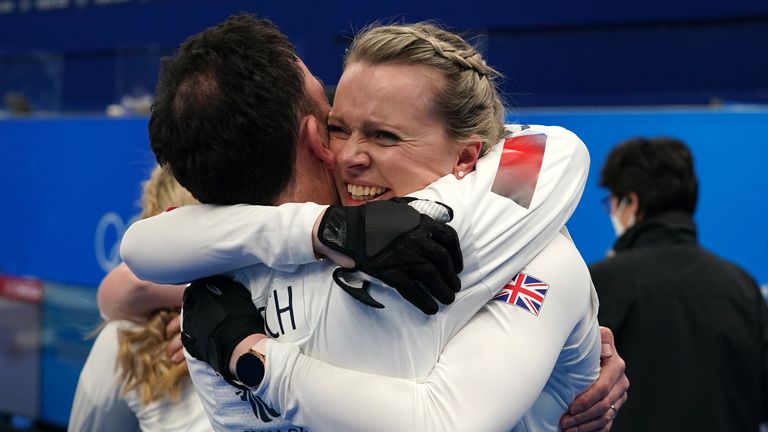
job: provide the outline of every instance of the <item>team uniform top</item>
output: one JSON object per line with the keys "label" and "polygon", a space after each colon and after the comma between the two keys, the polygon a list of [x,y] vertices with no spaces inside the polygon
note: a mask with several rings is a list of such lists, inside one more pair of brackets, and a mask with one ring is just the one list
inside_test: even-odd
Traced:
{"label": "team uniform top", "polygon": [[[559,418],[570,400],[596,378],[599,352],[595,302],[587,270],[570,240],[558,233],[577,204],[586,178],[588,156],[580,139],[560,127],[510,127],[510,136],[477,163],[476,170],[460,181],[448,175],[412,196],[443,202],[454,209],[453,225],[461,240],[465,269],[461,276],[463,288],[452,305],[445,306],[433,317],[425,316],[390,288],[374,285],[369,292],[386,307],[381,310],[362,305],[332,284],[333,265],[323,262],[292,266],[312,261],[310,228],[302,232],[297,226],[311,227],[323,207],[307,204],[297,212],[293,205],[274,208],[191,206],[137,223],[127,232],[122,251],[125,261],[140,278],[177,283],[258,260],[285,270],[280,272],[258,264],[229,273],[250,288],[254,302],[264,314],[268,335],[283,344],[268,344],[268,378],[257,394],[239,391],[228,385],[207,366],[188,357],[191,375],[216,430],[435,430],[452,429],[509,430],[514,424],[534,430],[546,430]],[[327,367],[336,378],[332,384],[322,376],[323,384],[343,388],[312,400],[324,390],[311,391],[302,380]],[[438,362],[441,350],[475,313],[508,283],[508,289],[454,339]],[[503,413],[498,413],[486,385],[504,381],[503,393]],[[513,379],[507,370],[491,370],[482,363],[503,357],[518,369]],[[398,404],[410,398],[412,403],[393,413],[392,406],[371,402],[376,396]],[[476,357],[478,341],[487,352],[472,360],[474,367],[461,363],[468,353]],[[375,391],[357,379],[378,383]],[[529,275],[517,274],[530,261]],[[533,406],[537,415],[522,417]],[[489,342],[485,335],[494,333],[498,338]],[[161,231],[161,244],[151,241]]]}
{"label": "team uniform top", "polygon": [[194,388],[188,380],[182,383],[180,400],[175,401],[165,398],[144,405],[137,389],[124,395],[116,371],[118,348],[118,331],[124,328],[135,328],[136,324],[126,321],[109,321],[103,328],[96,339],[80,375],[67,430],[75,432],[94,431],[127,432],[141,431],[146,432],[182,431],[199,432],[210,432],[212,429],[199,398]]}
{"label": "team uniform top", "polygon": [[[428,375],[410,380],[350,371],[319,360],[303,346],[268,342],[267,376],[254,396],[281,412],[295,424],[310,426],[303,430],[396,431],[559,431],[558,422],[570,402],[593,383],[598,374],[600,340],[597,325],[597,300],[585,265],[570,239],[559,234],[495,299],[487,303],[445,346],[438,362]],[[397,365],[410,364],[409,350],[420,343],[432,344],[419,328],[399,344],[391,343],[382,348],[375,347],[378,340],[361,348],[347,347],[348,356],[359,356],[361,351],[371,351],[388,359],[394,356],[386,350],[395,349]],[[509,302],[526,296],[513,293],[518,284],[529,291],[548,290],[537,316],[529,309]],[[367,367],[361,363],[356,369]]]}

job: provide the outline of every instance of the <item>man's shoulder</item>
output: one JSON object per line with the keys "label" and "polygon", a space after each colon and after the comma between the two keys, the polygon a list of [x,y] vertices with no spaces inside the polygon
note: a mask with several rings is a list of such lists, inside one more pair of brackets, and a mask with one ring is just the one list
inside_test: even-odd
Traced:
{"label": "man's shoulder", "polygon": [[[651,265],[655,265],[661,262],[667,261],[666,257],[670,252],[667,246],[660,246],[635,247],[615,252],[612,251],[603,259],[593,263],[588,267],[594,278],[595,275],[608,277],[616,275],[626,275],[635,271],[641,271]],[[690,246],[683,246],[689,251]],[[686,254],[691,253],[687,250]]]}
{"label": "man's shoulder", "polygon": [[[651,260],[655,259],[652,251],[643,251],[629,250],[612,255],[589,265],[589,270],[595,289],[599,296],[601,303],[609,303],[612,299],[623,298],[634,298],[642,289],[643,284],[637,276],[648,269]],[[648,279],[644,276],[643,280]]]}
{"label": "man's shoulder", "polygon": [[727,269],[734,272],[740,273],[744,275],[748,275],[746,271],[738,264],[723,257],[710,250],[698,245],[697,244],[696,251],[703,259],[708,261],[709,263],[717,268]]}
{"label": "man's shoulder", "polygon": [[314,274],[316,266],[318,264],[322,265],[322,263],[310,263],[312,264],[298,265],[290,270],[277,270],[269,267],[263,264],[256,264],[245,267],[222,274],[223,276],[231,278],[244,285],[251,290],[254,294],[259,290],[272,284],[277,280],[296,278],[300,278]]}
{"label": "man's shoulder", "polygon": [[702,271],[709,274],[721,274],[728,277],[732,280],[737,281],[744,286],[754,287],[757,288],[758,286],[756,279],[741,266],[718,255],[704,248],[699,248],[703,257],[704,255],[708,261],[707,265],[702,267]]}
{"label": "man's shoulder", "polygon": [[623,267],[627,265],[627,259],[620,259],[615,255],[611,255],[590,264],[589,269],[593,277],[607,277],[620,272],[619,270]]}
{"label": "man's shoulder", "polygon": [[620,290],[626,294],[635,288],[645,291],[651,288],[660,291],[673,284],[686,285],[685,281],[695,284],[720,281],[714,285],[722,287],[745,287],[750,289],[758,287],[755,280],[741,267],[695,244],[684,245],[662,245],[625,250],[615,255],[590,265],[589,269],[597,290],[601,295],[607,291]]}

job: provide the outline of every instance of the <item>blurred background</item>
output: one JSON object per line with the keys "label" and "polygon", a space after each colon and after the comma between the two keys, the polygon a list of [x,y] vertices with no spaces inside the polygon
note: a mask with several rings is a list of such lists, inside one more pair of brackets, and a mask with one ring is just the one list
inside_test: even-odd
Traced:
{"label": "blurred background", "polygon": [[608,217],[599,203],[607,193],[597,186],[598,172],[610,148],[628,137],[669,135],[685,140],[695,155],[701,190],[697,217],[702,245],[746,268],[766,288],[768,281],[768,171],[764,167],[768,149],[768,2],[761,0],[719,0],[572,1],[566,0],[461,2],[429,1],[351,2],[344,1],[296,2],[168,0],[0,0],[0,182],[3,198],[0,214],[0,430],[54,430],[66,426],[77,379],[92,342],[85,336],[99,324],[95,296],[97,283],[119,260],[119,238],[138,212],[140,184],[155,163],[148,146],[147,117],[161,57],[170,54],[185,38],[244,10],[273,20],[288,35],[311,70],[325,82],[330,95],[341,72],[341,59],[352,34],[373,21],[435,20],[474,39],[490,63],[504,73],[509,121],[561,125],[579,134],[590,149],[593,167],[585,195],[568,227],[588,263],[602,258],[615,239]]}

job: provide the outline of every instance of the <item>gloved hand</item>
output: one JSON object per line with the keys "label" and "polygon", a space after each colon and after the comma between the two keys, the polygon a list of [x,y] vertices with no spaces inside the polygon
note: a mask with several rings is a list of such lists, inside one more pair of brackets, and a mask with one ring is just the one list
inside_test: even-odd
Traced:
{"label": "gloved hand", "polygon": [[183,316],[181,337],[184,347],[191,356],[208,364],[230,384],[239,388],[246,388],[235,382],[236,378],[229,372],[229,360],[236,345],[246,337],[255,333],[264,333],[264,322],[257,308],[253,303],[249,290],[241,284],[231,279],[219,276],[195,280],[185,289],[182,302],[182,312]]}
{"label": "gloved hand", "polygon": [[[417,201],[412,198],[396,198],[388,201],[376,201],[360,206],[349,207],[333,205],[327,209],[319,225],[318,236],[321,243],[352,258],[355,262],[355,267],[351,269],[338,268],[334,273],[334,279],[346,292],[367,305],[380,308],[385,307],[369,295],[365,284],[363,289],[352,287],[343,280],[342,274],[347,271],[361,271],[395,288],[401,296],[426,314],[435,314],[438,309],[437,300],[444,304],[451,304],[462,285],[457,275],[463,270],[463,261],[457,234],[451,227],[419,212],[407,203]],[[446,222],[452,218],[452,210],[444,204],[421,200],[432,205],[442,206],[448,215]]]}

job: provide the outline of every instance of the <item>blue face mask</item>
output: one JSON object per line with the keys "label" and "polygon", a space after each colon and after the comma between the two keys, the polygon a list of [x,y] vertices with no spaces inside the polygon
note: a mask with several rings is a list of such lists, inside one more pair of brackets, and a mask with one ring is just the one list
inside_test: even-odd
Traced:
{"label": "blue face mask", "polygon": [[629,202],[629,198],[624,196],[620,201],[616,209],[616,211],[610,214],[610,219],[614,229],[617,238],[624,234],[630,227],[634,225],[635,221],[635,214],[632,214],[627,225],[623,225],[620,219],[621,216]]}

